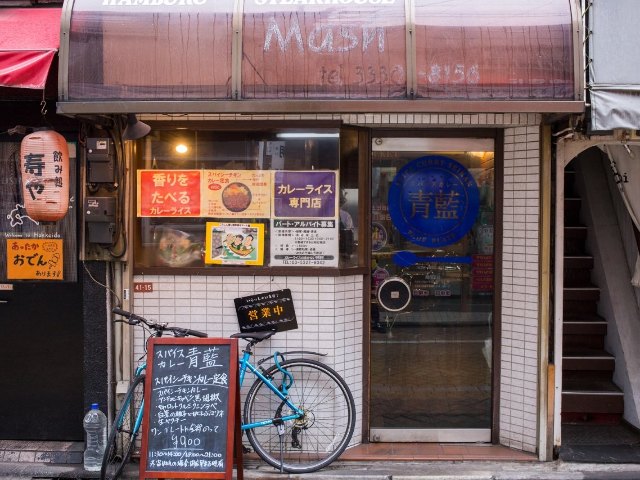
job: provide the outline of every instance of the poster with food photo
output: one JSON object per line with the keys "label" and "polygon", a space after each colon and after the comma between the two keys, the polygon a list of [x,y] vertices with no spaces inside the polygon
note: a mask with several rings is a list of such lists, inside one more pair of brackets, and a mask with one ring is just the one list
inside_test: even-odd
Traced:
{"label": "poster with food photo", "polygon": [[241,217],[246,218],[268,218],[270,214],[271,175],[269,171],[219,170],[205,170],[203,180],[203,208],[204,216],[210,217],[227,218]]}
{"label": "poster with food photo", "polygon": [[234,223],[206,222],[206,251],[205,262],[209,264],[240,265],[263,265],[264,251],[264,225],[252,223],[248,224]]}

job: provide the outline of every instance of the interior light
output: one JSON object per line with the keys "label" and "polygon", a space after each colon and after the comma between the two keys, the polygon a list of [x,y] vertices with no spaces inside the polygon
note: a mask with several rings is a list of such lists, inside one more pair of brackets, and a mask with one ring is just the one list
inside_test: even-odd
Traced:
{"label": "interior light", "polygon": [[187,153],[188,149],[188,147],[184,144],[178,144],[175,148],[176,152],[180,154],[184,154]]}
{"label": "interior light", "polygon": [[340,133],[329,133],[307,132],[284,132],[276,134],[277,138],[338,138]]}

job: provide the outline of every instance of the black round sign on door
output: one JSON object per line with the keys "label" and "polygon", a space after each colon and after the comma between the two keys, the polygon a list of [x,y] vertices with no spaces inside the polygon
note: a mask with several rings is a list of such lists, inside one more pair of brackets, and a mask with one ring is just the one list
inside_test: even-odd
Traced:
{"label": "black round sign on door", "polygon": [[406,281],[399,277],[389,277],[382,282],[378,288],[377,294],[378,302],[386,311],[397,312],[404,310],[409,304],[411,300],[411,291],[410,287]]}

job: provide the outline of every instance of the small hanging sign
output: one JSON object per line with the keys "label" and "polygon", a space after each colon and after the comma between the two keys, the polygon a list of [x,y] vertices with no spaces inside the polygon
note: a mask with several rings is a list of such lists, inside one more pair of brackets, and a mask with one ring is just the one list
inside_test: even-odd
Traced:
{"label": "small hanging sign", "polygon": [[283,331],[297,329],[297,321],[290,288],[238,298],[234,299],[239,325],[241,332],[245,332],[266,331],[270,330]]}

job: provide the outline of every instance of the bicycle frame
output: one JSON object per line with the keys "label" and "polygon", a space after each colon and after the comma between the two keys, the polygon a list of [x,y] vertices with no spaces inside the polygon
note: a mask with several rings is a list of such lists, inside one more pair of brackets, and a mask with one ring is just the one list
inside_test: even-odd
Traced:
{"label": "bicycle frame", "polygon": [[[247,370],[252,373],[261,381],[295,413],[290,414],[277,419],[267,419],[260,421],[241,425],[242,431],[297,419],[303,416],[304,412],[290,401],[285,391],[283,392],[277,387],[250,362],[251,353],[244,351],[242,356],[239,360],[239,385],[242,386]],[[138,414],[133,429],[134,432],[138,432],[143,419],[144,405],[144,398],[138,411]],[[136,377],[146,370],[146,362],[137,367],[134,374]],[[125,408],[120,410],[124,412]]]}
{"label": "bicycle frame", "polygon": [[[142,423],[143,418],[144,406],[144,397],[142,399],[132,431],[136,434],[139,430]],[[138,376],[143,373],[146,369],[146,363],[137,366],[134,374],[134,378]],[[127,410],[121,407],[121,416]],[[119,425],[121,425],[122,418],[118,418]],[[131,401],[135,400],[132,397],[130,400]]]}
{"label": "bicycle frame", "polygon": [[291,402],[287,397],[285,388],[285,392],[281,392],[270,380],[262,374],[260,370],[253,365],[249,360],[251,353],[245,350],[242,357],[239,361],[239,384],[242,386],[247,369],[252,373],[261,381],[295,413],[276,419],[267,419],[260,421],[242,425],[241,428],[242,431],[274,424],[297,419],[303,416],[304,412]]}

